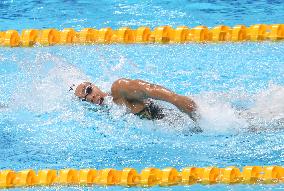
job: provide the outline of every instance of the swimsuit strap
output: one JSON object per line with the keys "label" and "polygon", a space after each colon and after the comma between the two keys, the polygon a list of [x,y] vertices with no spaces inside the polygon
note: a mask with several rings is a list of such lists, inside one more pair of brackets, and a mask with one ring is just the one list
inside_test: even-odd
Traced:
{"label": "swimsuit strap", "polygon": [[141,117],[139,118],[145,118],[151,120],[157,119],[161,119],[164,118],[165,115],[163,113],[161,108],[152,101],[150,101],[149,104],[145,105],[147,106],[139,112],[134,115],[137,115]]}

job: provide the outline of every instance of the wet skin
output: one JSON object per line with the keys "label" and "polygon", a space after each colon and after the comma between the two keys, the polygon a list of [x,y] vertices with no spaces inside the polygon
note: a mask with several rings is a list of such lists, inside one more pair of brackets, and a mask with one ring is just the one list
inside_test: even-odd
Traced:
{"label": "wet skin", "polygon": [[[145,81],[139,80],[134,80],[122,78],[117,80],[112,84],[111,91],[111,95],[113,98],[113,102],[120,105],[124,105],[130,109],[133,114],[138,113],[144,109],[149,98],[168,102],[176,106],[180,110],[185,113],[187,113],[192,119],[192,113],[196,111],[197,107],[196,103],[191,99],[189,97],[177,94],[161,86],[154,84],[149,83]],[[75,91],[75,95],[82,99],[95,104],[102,105],[104,98],[109,95],[102,91],[95,85],[89,82],[85,82],[79,85],[78,85]]]}

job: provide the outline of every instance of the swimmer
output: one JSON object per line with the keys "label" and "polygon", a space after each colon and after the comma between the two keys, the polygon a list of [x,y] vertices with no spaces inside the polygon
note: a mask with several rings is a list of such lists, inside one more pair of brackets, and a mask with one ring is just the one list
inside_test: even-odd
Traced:
{"label": "swimmer", "polygon": [[[106,93],[101,90],[94,84],[90,82],[84,82],[78,85],[75,90],[75,95],[83,101],[85,101],[99,105],[103,105],[104,101],[107,96],[112,96],[113,102],[119,105],[123,105],[130,109],[132,113],[146,119],[161,119],[165,117],[162,109],[151,100],[160,100],[168,102],[174,105],[181,111],[189,115],[193,121],[197,121],[196,109],[197,111],[197,106],[195,102],[191,99],[189,97],[177,94],[161,86],[149,83],[145,81],[139,80],[134,80],[122,78],[115,81],[112,85],[110,94]],[[69,89],[73,90],[73,86]]]}

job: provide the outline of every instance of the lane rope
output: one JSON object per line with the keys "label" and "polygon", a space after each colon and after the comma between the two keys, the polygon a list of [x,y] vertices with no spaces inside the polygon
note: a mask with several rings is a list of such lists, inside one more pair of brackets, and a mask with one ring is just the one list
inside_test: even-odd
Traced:
{"label": "lane rope", "polygon": [[135,168],[125,168],[121,170],[110,168],[100,170],[92,169],[63,169],[59,170],[49,169],[45,169],[36,171],[31,169],[22,170],[17,172],[12,170],[4,170],[0,171],[0,188],[23,187],[37,186],[76,185],[93,186],[91,185],[108,186],[124,186],[128,187],[135,186],[142,187],[183,185],[202,184],[269,184],[284,183],[284,168],[281,166],[247,166],[243,167],[242,172],[238,167],[233,166],[223,168],[211,167],[188,167],[184,168],[179,171],[175,168],[169,167],[163,169],[153,168],[148,168],[142,169],[140,173]]}
{"label": "lane rope", "polygon": [[156,43],[188,43],[192,42],[196,43],[215,42],[233,42],[256,41],[275,41],[284,40],[284,24],[273,24],[269,25],[265,24],[256,24],[248,27],[244,25],[237,25],[232,27],[221,25],[210,28],[206,26],[197,26],[193,28],[190,28],[186,26],[180,26],[176,28],[172,28],[171,26],[161,26],[157,27],[152,30],[148,27],[140,27],[136,29],[132,29],[128,27],[123,27],[116,30],[111,28],[94,29],[92,28],[85,28],[80,31],[76,31],[71,28],[66,28],[60,31],[56,29],[45,29],[41,30],[35,29],[26,29],[21,31],[21,34],[15,30],[0,31],[0,46],[13,47],[30,47],[36,45],[44,46],[59,45],[84,44],[112,44],[110,43],[126,44],[143,43],[141,44]]}

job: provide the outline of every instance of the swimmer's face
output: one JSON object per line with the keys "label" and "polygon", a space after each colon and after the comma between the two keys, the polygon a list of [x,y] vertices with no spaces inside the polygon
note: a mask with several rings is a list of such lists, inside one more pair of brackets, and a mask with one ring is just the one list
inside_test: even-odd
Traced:
{"label": "swimmer's face", "polygon": [[93,84],[89,82],[85,82],[79,85],[78,85],[75,91],[75,95],[82,99],[83,101],[87,101],[92,103],[100,105],[103,103],[104,99],[107,95],[107,94],[101,91],[98,87]]}

